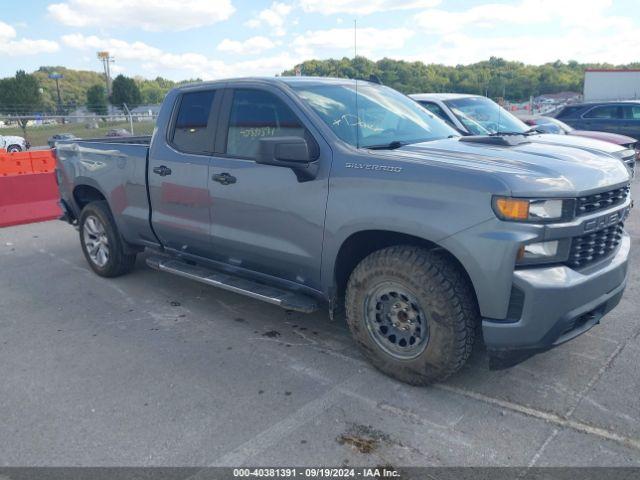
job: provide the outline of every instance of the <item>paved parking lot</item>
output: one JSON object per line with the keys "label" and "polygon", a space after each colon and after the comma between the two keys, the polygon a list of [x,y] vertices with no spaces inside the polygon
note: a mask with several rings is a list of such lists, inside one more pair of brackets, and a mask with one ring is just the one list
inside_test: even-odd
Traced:
{"label": "paved parking lot", "polygon": [[[80,251],[75,229],[57,221],[0,230],[0,465],[95,466],[136,465],[391,465],[640,466],[640,247],[632,251],[629,286],[622,302],[599,326],[574,341],[506,371],[489,372],[485,354],[478,349],[465,369],[447,383],[427,388],[410,387],[387,378],[370,367],[355,350],[345,325],[322,314],[302,315],[148,269],[142,258],[133,274],[109,281],[91,273]],[[636,244],[640,234],[640,216],[637,207],[627,224]]]}

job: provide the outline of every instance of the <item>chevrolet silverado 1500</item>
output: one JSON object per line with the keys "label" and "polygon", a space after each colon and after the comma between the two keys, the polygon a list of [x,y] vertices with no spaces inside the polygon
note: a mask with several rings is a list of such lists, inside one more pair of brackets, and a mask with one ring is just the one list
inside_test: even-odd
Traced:
{"label": "chevrolet silverado 1500", "polygon": [[286,78],[225,80],[180,87],[166,95],[152,138],[136,137],[90,141],[68,140],[57,143],[57,174],[65,220],[79,227],[81,248],[91,268],[99,275],[113,277],[132,270],[137,254],[145,250],[148,266],[304,313],[327,307],[331,314],[344,310],[349,327],[364,355],[379,369],[408,383],[425,384],[443,379],[460,368],[468,358],[476,336],[481,335],[495,367],[506,366],[532,354],[560,344],[592,328],[619,302],[625,288],[630,241],[622,226],[631,206],[629,169],[608,155],[576,148],[529,141],[527,135],[462,136],[411,99],[389,88],[363,81],[294,77]]}

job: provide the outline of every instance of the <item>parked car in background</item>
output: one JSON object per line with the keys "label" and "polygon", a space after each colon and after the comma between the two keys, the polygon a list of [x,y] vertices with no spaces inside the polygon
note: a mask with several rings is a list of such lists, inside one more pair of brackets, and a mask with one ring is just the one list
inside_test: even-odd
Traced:
{"label": "parked car in background", "polygon": [[582,130],[591,130],[608,132],[640,138],[640,101],[612,101],[608,102],[595,102],[579,104],[575,104],[564,107],[556,116],[557,119],[561,120],[574,128]]}
{"label": "parked car in background", "polygon": [[25,138],[18,136],[6,136],[0,135],[0,149],[4,149],[8,152],[17,152],[29,150],[30,146],[29,142],[25,140]]}
{"label": "parked car in background", "polygon": [[636,159],[640,161],[640,144],[637,139],[624,135],[607,132],[584,130],[578,130],[563,122],[555,118],[542,116],[525,120],[526,125],[534,126],[538,131],[543,133],[562,134],[591,138],[616,144],[626,148],[636,150]]}
{"label": "parked car in background", "polygon": [[120,128],[116,129],[112,129],[108,131],[105,135],[107,137],[126,137],[131,136],[131,133],[127,130],[123,128]]}
{"label": "parked car in background", "polygon": [[636,150],[608,142],[584,137],[553,134],[539,134],[534,127],[529,126],[487,97],[477,95],[446,93],[434,93],[432,94],[414,94],[410,96],[424,107],[458,130],[462,135],[526,134],[530,142],[570,146],[584,149],[588,151],[597,151],[604,152],[623,161],[633,173],[635,169]]}
{"label": "parked car in background", "polygon": [[57,141],[65,140],[69,140],[80,139],[75,134],[69,133],[63,133],[59,134],[55,134],[48,139],[48,144],[50,148],[54,148]]}

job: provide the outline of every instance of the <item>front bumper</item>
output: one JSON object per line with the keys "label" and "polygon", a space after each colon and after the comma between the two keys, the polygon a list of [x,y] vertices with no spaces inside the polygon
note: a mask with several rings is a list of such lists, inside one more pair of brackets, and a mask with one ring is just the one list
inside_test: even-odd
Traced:
{"label": "front bumper", "polygon": [[513,275],[513,284],[524,296],[520,318],[516,321],[484,319],[482,325],[485,344],[492,355],[496,357],[505,357],[504,353],[515,350],[524,353],[537,353],[565,342],[585,332],[598,323],[602,317],[616,306],[621,299],[627,280],[628,256],[630,248],[630,236],[625,232],[617,251],[613,256],[579,271],[563,266],[557,266],[516,270]]}

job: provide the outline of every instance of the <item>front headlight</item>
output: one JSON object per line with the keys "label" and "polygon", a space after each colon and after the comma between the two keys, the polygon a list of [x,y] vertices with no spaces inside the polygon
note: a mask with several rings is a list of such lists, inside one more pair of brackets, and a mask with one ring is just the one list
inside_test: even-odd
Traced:
{"label": "front headlight", "polygon": [[495,213],[501,220],[540,223],[545,223],[563,221],[569,220],[573,218],[575,209],[575,199],[528,199],[505,197],[493,197],[492,206]]}
{"label": "front headlight", "polygon": [[620,150],[613,153],[613,155],[617,157],[617,158],[624,159],[628,158],[633,157],[637,154],[635,150],[631,148],[627,148],[627,149]]}

